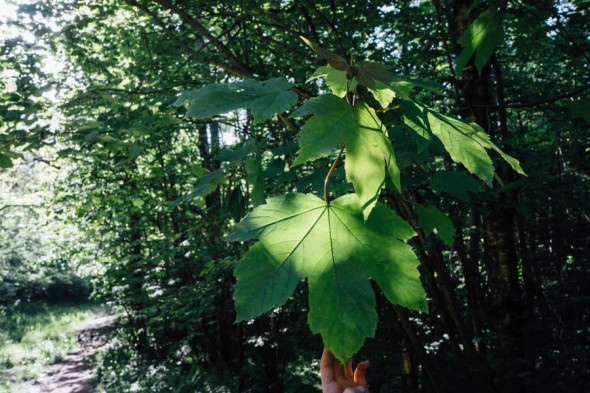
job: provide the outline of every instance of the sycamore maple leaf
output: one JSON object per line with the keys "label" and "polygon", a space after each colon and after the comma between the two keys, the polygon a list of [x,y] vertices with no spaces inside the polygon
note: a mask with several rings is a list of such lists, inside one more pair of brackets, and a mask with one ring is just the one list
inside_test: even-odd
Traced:
{"label": "sycamore maple leaf", "polygon": [[302,280],[307,277],[309,286],[309,306],[308,321],[312,332],[321,334],[326,348],[331,350],[338,359],[344,362],[361,347],[366,337],[373,337],[376,325],[375,297],[368,278],[373,278],[379,285],[390,302],[413,309],[427,311],[426,300],[417,269],[418,261],[410,246],[400,240],[412,237],[414,233],[410,226],[382,204],[377,205],[366,223],[356,194],[345,195],[327,204],[321,198],[308,194],[289,194],[284,196],[273,198],[255,209],[239,223],[234,233],[229,236],[229,240],[240,241],[256,238],[260,241],[252,246],[238,263],[235,272],[236,279],[235,300],[238,321],[248,320],[285,303]]}
{"label": "sycamore maple leaf", "polygon": [[481,127],[474,123],[467,123],[449,116],[444,115],[412,101],[403,100],[399,103],[404,112],[404,123],[421,138],[425,140],[430,140],[432,135],[436,136],[441,142],[453,160],[462,164],[473,174],[477,176],[491,187],[494,174],[493,162],[486,151],[490,149],[494,150],[518,173],[526,175],[521,167],[518,160],[505,153],[492,143],[489,136]]}
{"label": "sycamore maple leaf", "polygon": [[303,126],[299,133],[301,149],[294,165],[324,157],[329,155],[344,142],[346,146],[345,168],[347,179],[354,185],[355,191],[364,210],[365,219],[375,204],[387,172],[398,190],[400,189],[400,173],[395,160],[393,147],[386,133],[386,129],[377,116],[374,110],[361,101],[353,107],[343,99],[331,94],[325,94],[308,101],[291,116],[298,117],[314,114]]}
{"label": "sycamore maple leaf", "polygon": [[289,90],[294,84],[280,78],[275,78],[264,81],[258,81],[250,79],[232,84],[211,84],[196,90],[182,92],[174,105],[181,106],[188,103],[186,117],[205,118],[226,113],[242,108],[249,108],[252,112],[256,124],[272,117],[277,113],[283,112],[295,104],[297,100],[297,94]]}

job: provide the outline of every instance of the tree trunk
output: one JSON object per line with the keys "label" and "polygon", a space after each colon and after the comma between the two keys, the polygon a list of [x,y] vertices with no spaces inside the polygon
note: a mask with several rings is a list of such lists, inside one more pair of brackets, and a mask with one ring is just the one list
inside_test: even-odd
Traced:
{"label": "tree trunk", "polygon": [[[513,234],[513,211],[509,207],[513,202],[510,195],[487,195],[481,207],[484,247],[484,257],[490,292],[491,321],[496,337],[492,343],[498,358],[495,378],[496,390],[504,392],[513,391],[518,388],[514,384],[518,366],[515,361],[520,351],[519,317],[523,311],[518,277],[516,249]],[[471,58],[459,81],[462,101],[460,105],[462,118],[474,121],[484,129],[493,139],[499,136],[494,120],[491,115],[495,102],[490,64],[486,65],[479,75]],[[457,35],[461,37],[471,21],[467,12],[473,0],[457,0],[454,5],[454,16]],[[505,114],[499,112],[499,118],[505,127]]]}

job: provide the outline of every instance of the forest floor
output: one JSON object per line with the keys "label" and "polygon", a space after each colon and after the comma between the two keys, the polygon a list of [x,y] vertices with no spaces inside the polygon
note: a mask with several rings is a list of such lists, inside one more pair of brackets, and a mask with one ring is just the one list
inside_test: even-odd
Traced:
{"label": "forest floor", "polygon": [[116,316],[110,315],[101,316],[93,320],[75,333],[80,346],[71,352],[59,362],[47,367],[44,373],[34,380],[22,385],[19,391],[30,393],[90,393],[94,392],[94,371],[89,358],[98,351],[106,342],[109,334],[113,329]]}

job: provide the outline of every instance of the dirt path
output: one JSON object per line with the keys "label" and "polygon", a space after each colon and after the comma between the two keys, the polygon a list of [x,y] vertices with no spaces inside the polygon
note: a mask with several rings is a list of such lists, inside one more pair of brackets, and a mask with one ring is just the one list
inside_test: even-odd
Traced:
{"label": "dirt path", "polygon": [[24,385],[23,384],[22,393],[90,393],[94,392],[93,376],[93,370],[89,362],[90,356],[97,352],[106,342],[106,339],[109,333],[113,328],[115,316],[103,316],[94,320],[84,327],[76,332],[80,347],[70,353],[60,362],[50,366],[46,370],[39,378]]}

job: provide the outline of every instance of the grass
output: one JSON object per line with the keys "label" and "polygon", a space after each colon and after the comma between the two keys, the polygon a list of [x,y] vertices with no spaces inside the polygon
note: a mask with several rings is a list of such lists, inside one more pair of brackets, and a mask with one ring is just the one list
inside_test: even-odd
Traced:
{"label": "grass", "polygon": [[69,303],[49,304],[40,302],[18,305],[12,309],[0,308],[0,392],[11,392],[21,382],[37,378],[46,366],[60,361],[65,355],[77,346],[74,331],[93,319],[100,309],[100,305],[93,303]]}

